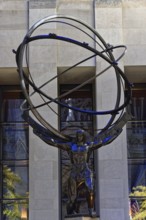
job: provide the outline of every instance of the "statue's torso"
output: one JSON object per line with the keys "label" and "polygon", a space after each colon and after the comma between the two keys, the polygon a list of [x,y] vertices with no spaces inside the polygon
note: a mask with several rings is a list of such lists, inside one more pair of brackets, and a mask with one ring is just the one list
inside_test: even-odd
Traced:
{"label": "statue's torso", "polygon": [[87,159],[88,151],[89,146],[87,144],[81,145],[82,146],[76,144],[72,144],[71,147],[71,153],[72,159],[72,163],[77,165],[81,164],[79,165],[87,163]]}
{"label": "statue's torso", "polygon": [[71,147],[71,159],[72,165],[71,176],[78,181],[80,181],[86,178],[86,176],[89,176],[91,171],[90,170],[88,166],[87,160],[89,147],[87,144],[82,145],[72,144]]}

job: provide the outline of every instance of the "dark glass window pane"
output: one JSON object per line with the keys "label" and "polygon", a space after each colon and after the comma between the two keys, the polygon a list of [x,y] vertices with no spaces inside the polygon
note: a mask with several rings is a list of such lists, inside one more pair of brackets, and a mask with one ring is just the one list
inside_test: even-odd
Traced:
{"label": "dark glass window pane", "polygon": [[3,198],[6,199],[15,199],[26,198],[28,195],[28,167],[26,166],[21,166],[21,167],[16,164],[12,166],[8,165],[4,165],[3,168]]}
{"label": "dark glass window pane", "polygon": [[3,159],[27,159],[28,157],[28,125],[26,124],[6,124],[8,125],[4,125],[2,129],[2,139]]}
{"label": "dark glass window pane", "polygon": [[[64,120],[65,122],[72,121],[89,121],[91,120],[91,116],[89,114],[80,112],[79,111],[75,111],[65,108],[61,108],[61,119],[62,123]],[[92,106],[92,99],[90,98],[68,98],[66,99],[62,99],[61,101],[65,104],[70,105],[68,106],[73,106],[77,108],[85,110],[85,109],[87,110],[91,110]]]}
{"label": "dark glass window pane", "polygon": [[144,89],[136,89],[134,90],[133,88],[132,95],[132,101],[131,110],[133,117],[134,115],[134,120],[146,120],[146,90]]}
{"label": "dark glass window pane", "polygon": [[145,219],[143,215],[145,211],[146,197],[146,95],[145,84],[135,84],[134,88],[132,91],[132,95],[131,112],[133,116],[132,121],[128,122],[127,125],[127,135],[128,157],[129,161],[128,159],[129,167],[128,165],[129,173],[129,211],[130,219]]}
{"label": "dark glass window pane", "polygon": [[129,190],[130,194],[132,191],[133,193],[134,187],[141,186],[146,186],[146,160],[129,160],[129,167],[128,165],[129,173]]}
{"label": "dark glass window pane", "polygon": [[[76,131],[80,129],[84,129],[85,131],[91,135],[93,125],[92,124],[92,116],[89,115],[89,114],[76,111],[62,107],[61,110],[61,128],[62,132],[66,134],[71,136],[75,136]],[[71,106],[77,107],[77,108],[85,110],[91,110],[92,108],[92,99],[90,98],[66,98],[68,99],[63,99],[62,102]]]}
{"label": "dark glass window pane", "polygon": [[27,200],[4,200],[3,203],[3,220],[18,220],[23,219],[28,220],[28,205]]}
{"label": "dark glass window pane", "polygon": [[0,203],[1,201],[0,208],[0,219],[7,220],[17,220],[23,219],[28,220],[28,126],[22,117],[22,112],[20,108],[21,103],[25,100],[22,92],[19,87],[13,86],[11,87],[2,87],[0,98],[1,98],[0,120],[1,124],[0,128],[1,130],[1,148],[0,185],[0,194],[1,198]]}
{"label": "dark glass window pane", "polygon": [[25,100],[21,99],[4,99],[2,103],[2,113],[1,117],[3,122],[13,122],[24,121],[24,119],[22,117],[22,112],[20,108],[21,103]]}
{"label": "dark glass window pane", "polygon": [[142,121],[132,121],[127,123],[127,135],[128,153],[128,158],[146,158],[146,122]]}

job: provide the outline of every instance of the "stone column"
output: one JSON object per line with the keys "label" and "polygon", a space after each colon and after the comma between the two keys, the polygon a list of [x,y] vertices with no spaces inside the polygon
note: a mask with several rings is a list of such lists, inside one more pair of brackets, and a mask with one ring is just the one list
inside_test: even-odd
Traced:
{"label": "stone column", "polygon": [[[128,211],[128,179],[127,156],[127,148],[125,127],[122,133],[114,142],[106,146],[103,146],[98,152],[99,181],[99,185],[100,219],[103,220],[129,220]],[[95,9],[96,29],[106,42],[112,45],[117,45],[123,43],[122,32],[122,6],[120,2],[111,1],[107,3],[99,1]],[[115,100],[117,90],[114,69],[111,68],[104,74],[100,77],[98,77],[96,82],[97,94],[97,109],[103,110],[107,110],[112,109],[115,105]],[[108,121],[110,116],[100,116],[98,119],[98,128],[103,128]],[[97,61],[96,63],[97,69],[97,73],[104,69],[108,65],[102,60],[97,57]],[[115,58],[119,56],[119,51],[114,51]],[[123,65],[122,61],[120,61],[121,68]]]}
{"label": "stone column", "polygon": [[[30,127],[30,174],[29,178],[30,182],[30,203],[29,220],[48,220],[52,219],[57,220],[59,219],[59,204],[58,163],[58,149],[52,147],[46,144],[36,136],[35,136]],[[50,79],[57,74],[56,53],[56,46],[54,42],[47,40],[39,40],[34,42],[30,43],[29,48],[29,63],[30,71],[34,80],[35,84],[39,87],[45,82]],[[39,20],[43,18],[56,13],[56,6],[55,1],[29,1],[29,27],[30,27]],[[38,109],[39,112],[45,120],[49,122],[53,127],[57,128],[58,124],[58,117],[53,113],[51,109],[46,106]],[[57,79],[53,80],[53,81],[42,88],[41,89],[48,95],[55,98],[57,95]],[[54,29],[56,29],[56,25],[52,23],[51,27],[46,25],[40,27],[35,33],[35,35],[40,34],[49,34],[49,31],[53,33]],[[41,97],[36,93],[32,98],[34,103],[37,105],[43,102]],[[57,105],[51,102],[51,106],[57,113]],[[30,93],[32,92],[30,88]]]}

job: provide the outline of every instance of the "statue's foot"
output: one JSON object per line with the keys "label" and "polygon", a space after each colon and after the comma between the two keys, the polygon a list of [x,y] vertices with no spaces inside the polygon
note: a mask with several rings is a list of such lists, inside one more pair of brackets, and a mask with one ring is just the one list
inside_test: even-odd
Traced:
{"label": "statue's foot", "polygon": [[69,202],[67,205],[67,214],[70,215],[72,214],[75,215],[79,213],[79,207],[77,207],[75,203]]}
{"label": "statue's foot", "polygon": [[89,216],[93,218],[97,217],[97,216],[96,212],[92,209],[89,209]]}
{"label": "statue's foot", "polygon": [[71,202],[67,204],[67,213],[68,215],[73,214],[73,204]]}

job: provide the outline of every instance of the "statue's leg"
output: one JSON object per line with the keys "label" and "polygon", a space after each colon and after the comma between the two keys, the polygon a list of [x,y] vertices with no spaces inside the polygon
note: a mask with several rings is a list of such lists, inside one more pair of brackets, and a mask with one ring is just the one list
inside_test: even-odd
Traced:
{"label": "statue's leg", "polygon": [[94,206],[95,196],[93,191],[89,190],[87,193],[87,199],[88,207],[89,215],[93,217],[96,215],[94,210]]}
{"label": "statue's leg", "polygon": [[71,177],[70,176],[68,183],[68,198],[69,200],[67,204],[67,214],[73,214],[75,212],[76,206],[77,191],[76,186],[76,181]]}
{"label": "statue's leg", "polygon": [[85,181],[88,192],[87,193],[87,202],[88,206],[89,214],[91,217],[95,217],[96,215],[95,211],[94,210],[94,204],[95,198],[95,194],[93,188],[94,190],[93,181],[93,176],[91,171],[89,170],[87,170],[86,173],[86,181]]}

